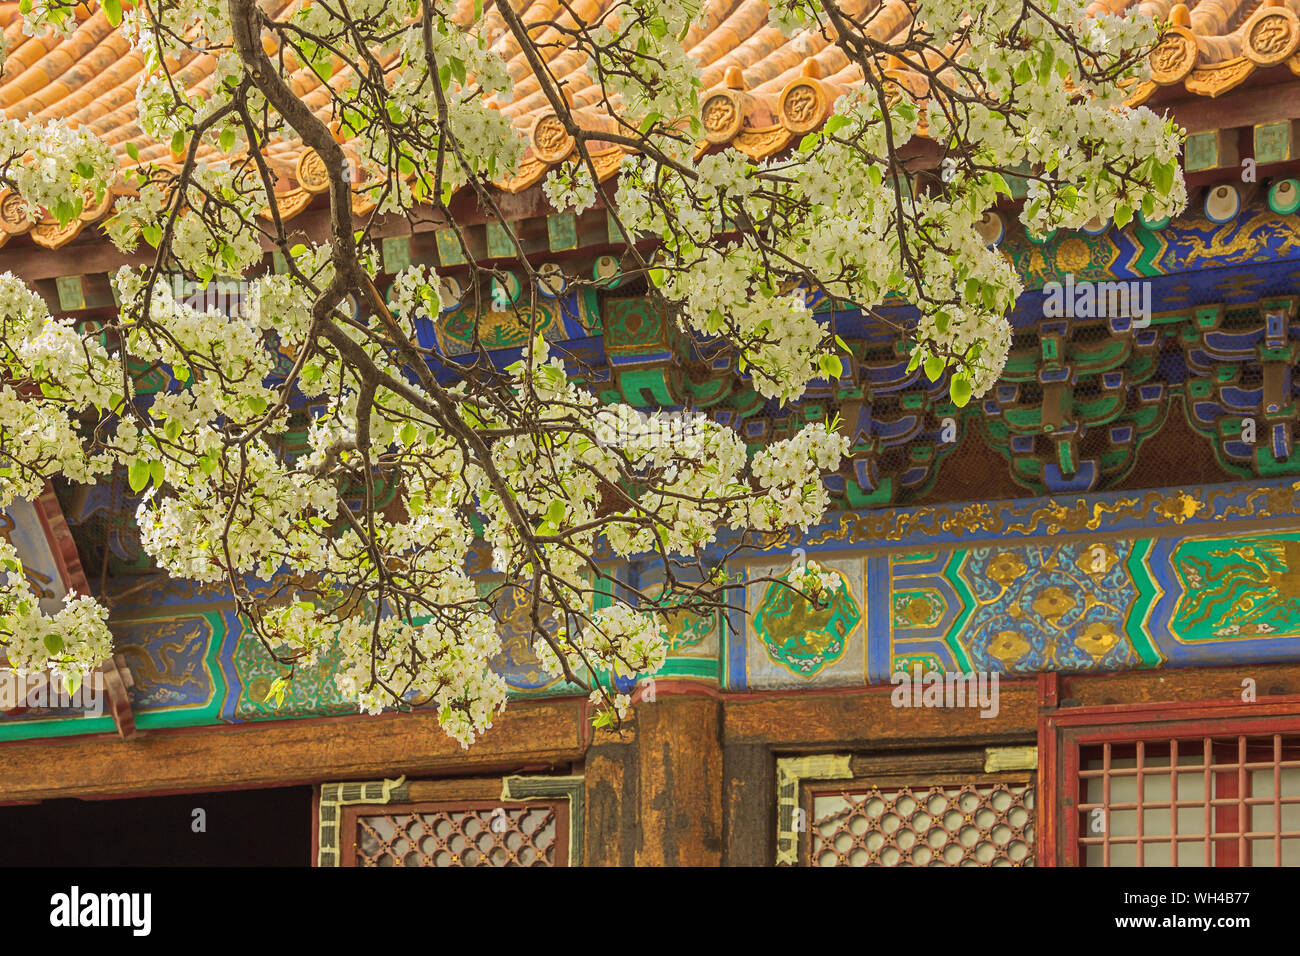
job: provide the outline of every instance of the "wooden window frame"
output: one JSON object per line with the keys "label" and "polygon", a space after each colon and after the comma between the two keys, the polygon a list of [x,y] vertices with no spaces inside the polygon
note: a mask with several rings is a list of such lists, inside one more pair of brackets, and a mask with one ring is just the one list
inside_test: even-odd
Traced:
{"label": "wooden window frame", "polygon": [[[1082,749],[1110,743],[1124,745],[1189,737],[1227,738],[1237,736],[1300,735],[1300,695],[1287,695],[1246,702],[1235,700],[1210,700],[1093,706],[1043,712],[1039,722],[1039,754],[1037,855],[1039,866],[1082,866],[1079,827],[1080,766]],[[1237,795],[1217,792],[1223,772],[1215,772],[1216,797]],[[1229,822],[1220,816],[1219,825]],[[1222,856],[1216,851],[1216,864]]]}
{"label": "wooden window frame", "polygon": [[[884,791],[906,787],[916,790],[936,786],[951,787],[969,783],[976,786],[1019,785],[1033,788],[1035,807],[1033,813],[1034,841],[1030,856],[1036,860],[1039,835],[1039,782],[1035,772],[1036,754],[1033,747],[948,747],[918,752],[899,751],[895,752],[858,753],[837,757],[790,759],[791,764],[825,762],[828,773],[819,774],[814,771],[808,776],[795,778],[795,806],[802,810],[806,826],[803,832],[794,834],[797,853],[797,866],[814,866],[812,855],[815,820],[814,812],[816,796],[878,788]],[[1008,766],[1021,760],[1028,761],[1024,765]],[[785,819],[782,826],[789,827],[791,822]],[[1007,754],[1012,754],[1014,759],[1006,761]]]}
{"label": "wooden window frame", "polygon": [[369,815],[469,810],[535,810],[547,806],[555,813],[554,867],[583,865],[585,849],[583,836],[585,779],[581,776],[544,775],[513,775],[502,777],[441,778],[409,781],[404,777],[359,783],[349,782],[319,784],[314,800],[317,835],[316,866],[358,866],[356,839],[359,818]]}
{"label": "wooden window frame", "polygon": [[391,803],[387,804],[356,804],[343,807],[341,817],[344,836],[341,843],[340,865],[344,867],[359,867],[356,839],[361,818],[369,816],[472,811],[512,810],[531,811],[548,809],[555,814],[554,846],[552,867],[568,867],[570,812],[568,801],[563,799],[545,802],[519,801],[504,801],[497,799],[447,799],[436,801]]}

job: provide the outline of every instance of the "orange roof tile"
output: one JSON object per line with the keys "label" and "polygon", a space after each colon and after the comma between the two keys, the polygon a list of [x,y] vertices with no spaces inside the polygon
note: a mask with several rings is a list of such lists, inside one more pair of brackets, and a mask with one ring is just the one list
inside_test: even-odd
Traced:
{"label": "orange roof tile", "polygon": [[[838,95],[863,82],[860,68],[826,38],[810,30],[789,39],[768,25],[766,0],[707,0],[706,13],[685,37],[684,46],[700,65],[707,91],[701,101],[708,144],[729,144],[755,157],[771,155],[824,121]],[[133,95],[143,77],[143,60],[108,23],[96,0],[78,9],[76,30],[66,38],[24,36],[17,2],[2,1],[0,20],[10,52],[0,77],[0,107],[8,118],[64,118],[92,129],[117,148],[124,166],[132,165],[125,146],[135,144],[143,161],[170,161],[170,146],[152,141],[140,129]],[[1090,14],[1131,9],[1171,20],[1174,26],[1151,57],[1152,79],[1134,90],[1129,101],[1142,103],[1161,87],[1182,84],[1190,93],[1214,96],[1243,82],[1255,69],[1286,63],[1300,75],[1300,0],[1193,0],[1190,7],[1167,0],[1092,0]],[[511,101],[498,106],[530,140],[524,160],[515,175],[497,185],[517,192],[538,182],[552,165],[567,158],[573,144],[550,116],[551,106],[500,15],[490,8],[480,26],[506,60],[515,85]],[[551,70],[586,123],[607,122],[597,84],[584,68],[584,58],[566,47],[563,34],[549,26],[536,35]],[[265,154],[285,183],[276,201],[285,217],[299,213],[325,185],[296,141],[272,141]],[[875,38],[886,41],[907,28],[911,14],[904,0],[844,0],[845,11],[857,15],[874,10],[867,27]],[[522,7],[523,21],[594,19],[616,0],[527,0]],[[315,72],[287,57],[294,69],[289,84],[322,119],[329,121],[329,94]],[[213,58],[190,55],[172,67],[191,94],[203,95],[212,82]],[[624,150],[596,143],[592,152],[603,177],[614,174]],[[885,64],[884,72],[917,95],[924,95],[925,81]],[[69,241],[81,225],[61,230],[44,225],[33,229],[44,243]],[[0,241],[28,227],[10,217],[0,196]],[[273,0],[265,6],[270,14],[284,17],[305,0]],[[462,24],[471,19],[475,0],[458,0],[454,16]],[[327,83],[333,87],[346,80],[347,69],[339,69]],[[83,224],[107,213],[106,208],[83,213]]]}

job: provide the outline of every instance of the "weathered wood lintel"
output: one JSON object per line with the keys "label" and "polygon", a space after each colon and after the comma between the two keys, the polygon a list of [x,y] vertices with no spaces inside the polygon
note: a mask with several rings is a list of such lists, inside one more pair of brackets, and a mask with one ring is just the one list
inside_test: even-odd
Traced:
{"label": "weathered wood lintel", "polygon": [[452,771],[479,774],[542,764],[559,765],[580,759],[584,749],[582,700],[515,702],[468,751],[442,733],[434,713],[276,721],[142,733],[130,741],[101,736],[19,741],[0,745],[0,803],[79,796],[103,797],[278,786],[313,782],[417,775],[434,776]]}
{"label": "weathered wood lintel", "polygon": [[1020,742],[1033,739],[1036,731],[1038,708],[1036,686],[1033,680],[1002,680],[999,687],[999,709],[996,716],[985,718],[975,709],[895,707],[891,699],[892,685],[834,693],[794,692],[728,699],[724,722],[724,743],[733,744],[765,742],[772,745],[809,750],[844,747],[879,749],[963,744],[975,740],[988,744]]}

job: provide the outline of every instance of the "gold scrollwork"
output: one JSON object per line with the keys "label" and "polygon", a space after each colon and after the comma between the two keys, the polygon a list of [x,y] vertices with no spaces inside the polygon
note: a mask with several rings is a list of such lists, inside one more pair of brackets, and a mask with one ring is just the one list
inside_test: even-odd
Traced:
{"label": "gold scrollwork", "polygon": [[[891,542],[903,540],[917,529],[933,533],[990,534],[1009,536],[1049,535],[1099,530],[1108,521],[1132,518],[1180,525],[1204,512],[1219,514],[1215,504],[1234,498],[1247,488],[1238,484],[1225,489],[1174,493],[1151,491],[1139,497],[1120,498],[1110,502],[1089,502],[1081,497],[1072,502],[1049,499],[1045,504],[997,509],[982,502],[957,507],[941,506],[875,513],[841,514],[834,523],[804,541],[796,531],[770,543],[769,549],[787,548],[803,543],[813,546],[832,543]],[[1243,505],[1226,505],[1221,516],[1272,517],[1300,514],[1295,499],[1300,482],[1279,488],[1251,489]]]}

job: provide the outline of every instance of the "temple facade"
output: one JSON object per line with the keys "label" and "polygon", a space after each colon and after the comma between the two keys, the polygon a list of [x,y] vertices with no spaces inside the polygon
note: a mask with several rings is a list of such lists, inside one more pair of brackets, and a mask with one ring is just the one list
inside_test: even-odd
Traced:
{"label": "temple facade", "polygon": [[[160,574],[141,549],[126,475],[89,488],[58,483],[0,516],[31,580],[52,603],[72,589],[109,603],[116,654],[78,699],[8,681],[0,715],[0,804],[310,785],[313,842],[302,865],[797,865],[1236,866],[1300,864],[1300,456],[1295,456],[1300,323],[1300,5],[1224,0],[1174,7],[1156,2],[1176,25],[1152,57],[1152,77],[1130,99],[1172,114],[1189,133],[1183,159],[1190,204],[1172,221],[1102,222],[1033,242],[1019,226],[1016,198],[987,214],[984,231],[1024,276],[1010,361],[994,390],[961,410],[950,403],[946,378],[930,383],[893,332],[822,300],[822,316],[851,349],[839,380],[818,381],[794,408],[766,402],[731,364],[701,361],[673,321],[622,268],[625,239],[601,205],[578,215],[552,213],[537,183],[574,148],[552,113],[522,97],[513,118],[531,139],[523,167],[499,185],[501,204],[533,262],[546,265],[537,329],[583,362],[585,384],[603,398],[725,422],[756,447],[836,415],[852,443],[850,461],[827,480],[836,506],[819,527],[783,536],[734,566],[729,614],[676,616],[663,669],[627,688],[636,703],[621,735],[594,729],[585,696],[544,673],[529,643],[530,627],[508,591],[496,607],[512,701],[492,730],[467,751],[445,736],[429,711],[362,716],[335,689],[329,661],[296,676],[282,702],[269,693],[281,671],[235,615],[228,593]],[[694,48],[706,66],[705,149],[738,149],[757,159],[781,153],[822,122],[849,73],[833,46],[811,54],[769,36],[762,2],[721,0]],[[5,115],[79,117],[118,144],[150,148],[118,90],[128,55],[93,4],[72,38],[55,43],[22,37],[16,3],[0,4],[10,51],[0,90]],[[37,287],[56,313],[94,322],[114,310],[107,274],[144,258],[117,252],[96,224],[111,213],[112,195],[67,227],[10,214],[0,196],[0,266]],[[515,280],[477,291],[452,229],[379,222],[385,282],[412,262],[437,268],[449,305],[420,331],[420,345],[451,356],[467,352],[474,335],[508,358],[530,334],[511,306],[525,292]],[[271,152],[285,185],[275,200],[306,232],[325,231],[323,170],[313,152],[284,143]],[[828,608],[810,609],[777,585],[746,582],[812,558],[841,579]],[[473,259],[508,267],[514,247],[468,196],[457,205]],[[619,577],[654,591],[654,565],[611,562]],[[612,176],[623,153],[613,146],[599,156]],[[140,370],[144,389],[163,387],[163,373]],[[472,570],[494,584],[486,554]]]}

